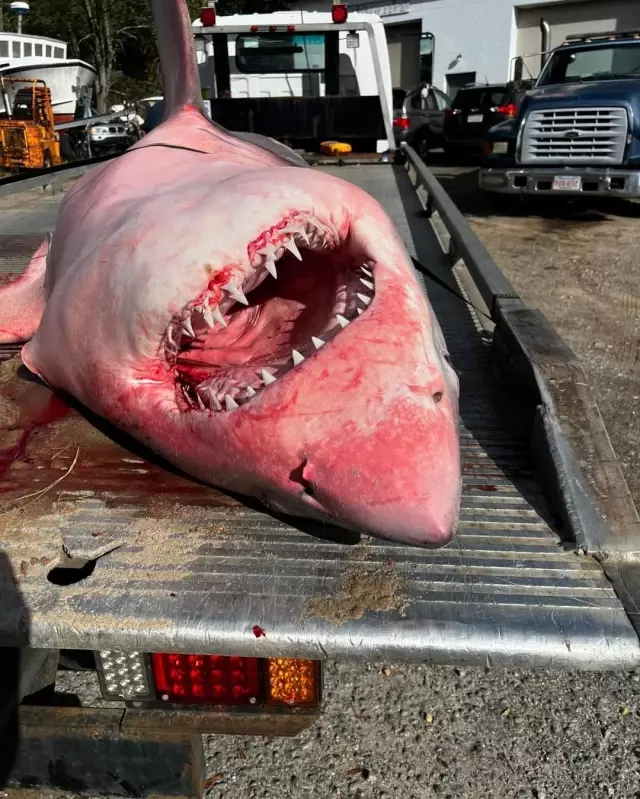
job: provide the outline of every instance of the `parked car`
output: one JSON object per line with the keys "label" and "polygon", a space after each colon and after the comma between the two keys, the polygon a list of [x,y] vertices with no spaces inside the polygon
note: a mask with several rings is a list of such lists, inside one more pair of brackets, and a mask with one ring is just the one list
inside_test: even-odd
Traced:
{"label": "parked car", "polygon": [[394,118],[393,122],[396,142],[398,149],[405,143],[410,145],[424,158],[430,149],[441,146],[445,113],[451,104],[449,98],[441,91],[428,83],[421,83],[409,92],[402,89],[393,89]]}
{"label": "parked car", "polygon": [[460,89],[445,114],[443,130],[443,146],[446,152],[453,155],[465,152],[481,154],[484,149],[484,143],[490,128],[506,120],[516,117],[522,99],[527,91],[532,85],[533,81],[521,81],[517,83],[488,84],[484,85],[472,84]]}

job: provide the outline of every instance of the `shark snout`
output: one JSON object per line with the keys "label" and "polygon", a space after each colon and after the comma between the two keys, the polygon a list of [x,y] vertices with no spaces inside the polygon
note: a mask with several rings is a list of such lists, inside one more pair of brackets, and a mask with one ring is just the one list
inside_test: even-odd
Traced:
{"label": "shark snout", "polygon": [[387,539],[418,546],[441,546],[447,544],[454,535],[460,500],[459,447],[456,430],[446,409],[437,417],[438,411],[423,413],[421,418],[412,418],[410,408],[398,408],[399,414],[406,414],[406,424],[398,417],[368,428],[364,425],[358,436],[328,438],[307,453],[301,465],[291,476],[298,489],[298,498],[306,511],[326,518],[341,526]]}

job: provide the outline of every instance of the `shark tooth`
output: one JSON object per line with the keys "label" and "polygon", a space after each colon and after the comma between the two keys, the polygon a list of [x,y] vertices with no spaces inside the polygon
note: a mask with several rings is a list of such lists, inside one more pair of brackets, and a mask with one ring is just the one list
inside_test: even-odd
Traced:
{"label": "shark tooth", "polygon": [[191,322],[190,317],[186,317],[182,322],[181,326],[183,331],[192,338],[196,338]]}
{"label": "shark tooth", "polygon": [[374,284],[371,282],[363,278],[360,278],[360,282],[366,287],[371,290],[374,290]]}
{"label": "shark tooth", "polygon": [[201,309],[201,313],[205,321],[209,328],[214,327],[214,318],[212,312],[210,308],[207,304],[204,304]]}
{"label": "shark tooth", "polygon": [[343,316],[337,313],[336,318],[338,322],[343,329],[350,323],[348,319],[347,319]]}
{"label": "shark tooth", "polygon": [[236,301],[245,305],[248,305],[248,301],[245,296],[241,288],[237,285],[235,281],[230,281],[224,286],[224,290]]}
{"label": "shark tooth", "polygon": [[294,348],[292,351],[293,364],[297,366],[305,360],[304,356],[298,351]]}
{"label": "shark tooth", "polygon": [[357,311],[358,315],[361,315],[364,311],[364,309],[358,308],[357,307]]}
{"label": "shark tooth", "polygon": [[314,337],[312,336],[311,340],[317,350],[325,344],[324,340],[318,337]]}
{"label": "shark tooth", "polygon": [[264,265],[266,270],[271,274],[273,278],[277,279],[277,272],[275,263],[275,259],[271,256],[267,256],[267,258]]}
{"label": "shark tooth", "polygon": [[302,255],[301,255],[293,237],[284,243],[285,248],[291,252],[299,261],[302,261]]}
{"label": "shark tooth", "polygon": [[286,229],[285,232],[288,233],[301,236],[307,245],[309,245],[310,241],[308,234],[304,228],[296,225]]}
{"label": "shark tooth", "polygon": [[372,277],[372,273],[370,269],[366,266],[365,265],[361,265],[360,269],[369,277]]}
{"label": "shark tooth", "polygon": [[357,293],[357,297],[367,306],[371,303],[371,298],[363,294],[359,293]]}
{"label": "shark tooth", "polygon": [[239,407],[238,403],[228,394],[224,396],[225,407],[227,411],[235,409]]}
{"label": "shark tooth", "polygon": [[210,386],[207,389],[210,407],[213,407],[214,409],[219,411],[222,410],[222,406],[216,395],[214,391]]}
{"label": "shark tooth", "polygon": [[214,320],[226,328],[227,324],[220,310],[218,304],[211,309],[212,315]]}
{"label": "shark tooth", "polygon": [[246,390],[247,392],[247,397],[251,398],[252,397],[256,395],[256,392],[254,388],[253,390],[253,387],[249,385]]}
{"label": "shark tooth", "polygon": [[277,378],[275,377],[269,372],[265,369],[261,369],[261,376],[265,384],[265,385],[269,385],[275,382]]}
{"label": "shark tooth", "polygon": [[206,407],[199,393],[196,392],[196,396],[199,409],[204,411]]}

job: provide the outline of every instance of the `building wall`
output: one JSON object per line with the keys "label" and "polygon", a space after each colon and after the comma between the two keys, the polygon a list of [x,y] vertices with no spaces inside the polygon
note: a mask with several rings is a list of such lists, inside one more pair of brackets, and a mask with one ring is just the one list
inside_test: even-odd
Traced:
{"label": "building wall", "polygon": [[[611,31],[615,30],[620,31],[640,27],[640,3],[636,0],[609,0],[605,2],[591,2],[569,3],[549,7],[517,8],[515,20],[517,28],[516,55],[526,56],[540,51],[541,38],[539,26],[541,17],[550,25],[550,49],[559,46],[565,39],[567,35]],[[524,58],[525,65],[534,75],[539,68],[540,58]]]}
{"label": "building wall", "polygon": [[[431,32],[435,38],[433,83],[447,92],[448,87],[447,74],[453,81],[462,73],[474,73],[478,82],[499,82],[511,78],[511,61],[517,55],[540,51],[539,19],[542,15],[552,27],[552,46],[559,44],[561,36],[568,32],[591,32],[640,27],[640,0],[546,0],[438,0],[369,0],[365,3],[349,2],[349,10],[368,11],[380,14],[386,27],[412,22],[421,22],[423,32]],[[291,6],[320,11],[330,9],[331,0],[290,0]],[[535,75],[539,67],[539,59],[535,64]],[[394,57],[396,64],[401,56]],[[394,35],[391,27],[390,32],[393,41]],[[397,68],[394,79],[399,77]]]}

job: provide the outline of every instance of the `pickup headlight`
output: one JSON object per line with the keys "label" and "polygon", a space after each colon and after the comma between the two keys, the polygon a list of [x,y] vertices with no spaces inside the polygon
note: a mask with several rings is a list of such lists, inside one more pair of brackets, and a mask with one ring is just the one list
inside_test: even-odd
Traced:
{"label": "pickup headlight", "polygon": [[508,155],[508,142],[492,142],[492,155]]}

